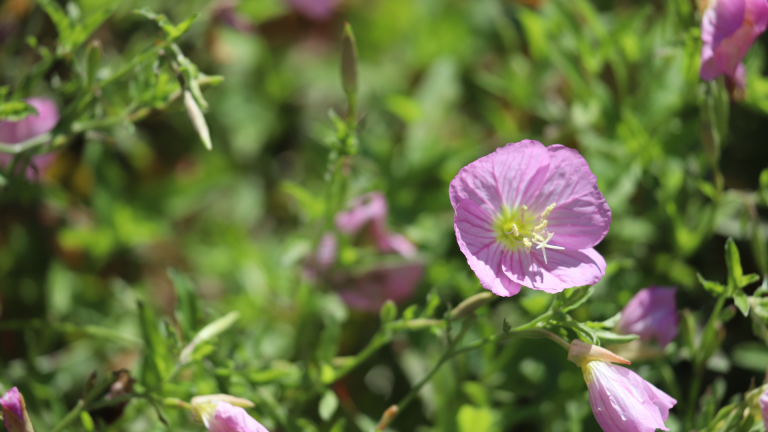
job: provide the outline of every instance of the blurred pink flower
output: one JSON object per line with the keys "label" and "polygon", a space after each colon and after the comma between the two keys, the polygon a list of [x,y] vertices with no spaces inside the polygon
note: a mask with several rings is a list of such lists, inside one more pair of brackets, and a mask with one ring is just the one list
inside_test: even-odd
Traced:
{"label": "blurred pink flower", "polygon": [[[30,98],[25,101],[39,112],[18,121],[0,121],[0,142],[6,144],[18,144],[49,132],[54,129],[59,120],[59,113],[55,102],[46,98]],[[37,173],[48,167],[55,158],[55,154],[49,153],[33,156],[26,171],[27,179],[34,179]],[[5,166],[13,159],[13,155],[5,153],[0,153],[0,165]]]}
{"label": "blurred pink flower", "polygon": [[417,250],[415,246],[403,236],[398,234],[390,234],[387,228],[388,207],[386,199],[381,192],[374,191],[349,201],[349,210],[337,213],[335,217],[335,223],[338,230],[343,233],[350,235],[356,235],[364,230],[370,235],[374,243],[380,251],[385,253],[394,252],[408,258],[415,256]]}
{"label": "blurred pink flower", "polygon": [[357,310],[369,312],[377,312],[386,301],[391,299],[397,303],[401,303],[412,296],[422,276],[423,268],[420,263],[407,263],[396,266],[375,268],[359,276],[345,276],[335,284],[338,288],[338,292],[344,302],[350,307]]}
{"label": "blurred pink flower", "polygon": [[764,425],[768,431],[768,390],[767,390],[761,394],[758,401],[761,411]]}
{"label": "blurred pink flower", "polygon": [[235,0],[222,0],[215,5],[212,12],[212,18],[216,21],[242,33],[253,33],[256,29],[256,25],[252,20],[237,10],[237,6],[238,2]]}
{"label": "blurred pink flower", "polygon": [[768,0],[712,0],[704,13],[701,26],[701,38],[703,42],[701,54],[701,62],[700,75],[703,80],[712,80],[724,74],[734,81],[739,87],[743,88],[744,82],[744,66],[741,61],[757,37],[765,30],[768,23]]}
{"label": "blurred pink flower", "polygon": [[525,140],[498,149],[462,168],[450,184],[450,199],[455,211],[454,226],[459,246],[483,287],[501,296],[516,295],[523,285],[550,293],[560,292],[567,288],[595,284],[604,274],[606,265],[603,257],[592,248],[607,235],[611,220],[611,212],[586,161],[577,151],[560,145],[545,147],[537,141]]}
{"label": "blurred pink flower", "polygon": [[332,16],[337,5],[337,0],[285,0],[294,10],[311,19],[317,21],[322,21],[326,20]]}
{"label": "blurred pink flower", "polygon": [[217,402],[215,411],[213,415],[208,417],[203,416],[203,421],[210,432],[268,432],[267,429],[247,413],[243,408],[234,406],[226,402]]}
{"label": "blurred pink flower", "polygon": [[338,254],[338,243],[335,234],[328,232],[322,236],[318,246],[318,249],[315,255],[315,263],[318,268],[319,269],[324,271],[331,267],[336,261]]}
{"label": "blurred pink flower", "polygon": [[656,339],[660,346],[664,347],[678,335],[678,317],[675,297],[676,289],[663,287],[650,287],[641,290],[629,301],[622,311],[622,315],[617,324],[616,331],[621,334],[638,334],[642,340],[649,340]]}
{"label": "blurred pink flower", "polygon": [[33,432],[33,428],[26,410],[24,399],[17,387],[13,387],[0,398],[0,405],[2,408],[3,419],[8,432]]}
{"label": "blurred pink flower", "polygon": [[590,403],[595,418],[604,432],[652,432],[658,429],[669,430],[664,423],[669,415],[669,410],[678,402],[651,384],[629,369],[609,363],[612,362],[628,363],[630,362],[602,348],[575,340],[571,344],[568,359],[580,366],[588,387]]}

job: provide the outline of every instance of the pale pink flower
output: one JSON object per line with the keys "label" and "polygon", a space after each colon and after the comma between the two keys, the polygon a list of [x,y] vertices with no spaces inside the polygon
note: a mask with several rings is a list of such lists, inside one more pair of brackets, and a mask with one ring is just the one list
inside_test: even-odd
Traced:
{"label": "pale pink flower", "polygon": [[419,263],[406,263],[402,265],[377,267],[358,276],[343,275],[334,283],[341,298],[349,307],[360,311],[371,312],[377,312],[388,299],[400,303],[410,298],[413,294],[423,274],[423,266]]}
{"label": "pale pink flower", "polygon": [[[0,121],[0,142],[6,144],[18,144],[49,132],[54,129],[59,120],[59,113],[55,102],[45,98],[30,98],[25,101],[37,110],[39,114],[33,114],[19,121]],[[51,164],[56,157],[53,153],[34,155],[26,172],[27,178],[31,179],[35,178],[35,173],[43,170]],[[13,158],[12,154],[0,153],[0,166],[6,166]]]}
{"label": "pale pink flower", "polygon": [[700,75],[703,80],[712,80],[724,74],[734,81],[739,87],[743,87],[744,79],[744,66],[741,61],[757,37],[765,30],[768,23],[768,0],[712,0],[704,13],[701,26],[701,37],[703,44],[701,54],[701,62]]}
{"label": "pale pink flower", "polygon": [[267,429],[247,413],[243,408],[234,406],[226,402],[218,402],[213,416],[202,419],[210,432],[268,432]]}
{"label": "pale pink flower", "polygon": [[0,405],[2,408],[3,419],[8,432],[33,432],[33,428],[26,410],[25,402],[23,397],[16,387],[13,387],[0,398]]}
{"label": "pale pink flower", "polygon": [[459,246],[484,287],[501,296],[516,295],[523,285],[550,293],[560,292],[567,288],[595,284],[604,274],[606,265],[603,257],[592,248],[607,235],[611,220],[611,212],[586,161],[577,151],[560,145],[545,147],[537,141],[525,140],[498,149],[462,168],[450,184],[450,199],[455,211],[454,226]]}
{"label": "pale pink flower", "polygon": [[768,431],[768,390],[767,390],[761,394],[758,401],[760,407],[764,425]]}
{"label": "pale pink flower", "polygon": [[326,20],[332,16],[337,5],[337,0],[287,0],[285,1],[297,11],[308,18],[317,21],[322,21]]}
{"label": "pale pink flower", "polygon": [[575,340],[571,343],[568,359],[580,366],[588,387],[590,403],[594,416],[604,432],[652,432],[658,429],[669,430],[664,423],[669,415],[669,411],[677,401],[642,378],[634,372],[626,368],[609,363],[612,361],[629,365],[628,361],[602,348]]}
{"label": "pale pink flower", "polygon": [[248,414],[242,407],[253,407],[253,403],[247,400],[225,394],[216,394],[212,395],[198,396],[192,398],[190,402],[192,414],[197,420],[202,421],[210,432],[268,432],[266,428]]}
{"label": "pale pink flower", "polygon": [[678,335],[678,317],[675,297],[676,289],[664,287],[650,287],[641,290],[629,301],[622,311],[622,315],[617,324],[616,331],[620,334],[638,334],[642,340],[656,340],[660,346],[664,347]]}
{"label": "pale pink flower", "polygon": [[350,235],[356,235],[362,232],[368,235],[379,250],[386,253],[395,252],[407,258],[414,257],[418,249],[402,235],[390,233],[387,228],[388,207],[386,199],[381,192],[374,191],[354,199],[350,201],[348,210],[337,213],[335,217],[335,223],[338,230],[343,233]]}

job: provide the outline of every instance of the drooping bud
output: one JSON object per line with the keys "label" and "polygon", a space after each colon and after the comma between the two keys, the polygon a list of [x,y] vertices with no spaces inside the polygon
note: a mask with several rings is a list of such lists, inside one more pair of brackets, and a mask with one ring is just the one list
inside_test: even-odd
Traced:
{"label": "drooping bud", "polygon": [[8,432],[34,432],[32,425],[27,412],[24,399],[22,395],[18,390],[16,386],[0,397],[0,405],[2,408],[3,419]]}
{"label": "drooping bud", "polygon": [[486,291],[474,295],[466,299],[450,312],[450,318],[454,320],[459,320],[469,315],[479,308],[491,302],[496,297],[492,292]]}
{"label": "drooping bud", "polygon": [[346,22],[342,40],[341,65],[341,69],[343,89],[348,96],[353,96],[357,90],[357,51],[355,38],[350,24]]}
{"label": "drooping bud", "polygon": [[604,348],[577,340],[573,340],[571,343],[567,359],[573,362],[579,366],[583,366],[587,362],[595,360],[612,363],[631,364],[629,360],[623,358]]}
{"label": "drooping bud", "polygon": [[191,401],[191,410],[194,417],[198,420],[203,422],[210,432],[268,432],[267,429],[247,413],[242,407],[252,407],[255,405],[248,400],[224,394],[213,394],[215,395],[196,396]]}
{"label": "drooping bud", "polygon": [[204,115],[191,92],[188,90],[184,90],[184,103],[189,117],[194,127],[206,148],[207,150],[212,150],[212,144],[209,129],[205,119]]}

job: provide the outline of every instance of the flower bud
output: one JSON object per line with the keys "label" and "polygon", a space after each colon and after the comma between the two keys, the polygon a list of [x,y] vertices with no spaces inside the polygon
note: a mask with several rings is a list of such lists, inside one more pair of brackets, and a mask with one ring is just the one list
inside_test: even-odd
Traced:
{"label": "flower bud", "polygon": [[269,432],[261,424],[249,415],[242,407],[254,407],[253,403],[247,400],[224,394],[215,394],[213,395],[200,396],[194,397],[191,401],[191,410],[194,417],[198,420],[203,422],[210,432]]}
{"label": "flower bud", "polygon": [[344,90],[347,95],[352,95],[356,93],[357,89],[357,52],[354,34],[349,23],[346,23],[344,29],[342,41],[341,66],[342,82]]}
{"label": "flower bud", "polygon": [[595,418],[603,430],[607,432],[653,432],[657,429],[668,430],[664,423],[668,417],[669,410],[678,402],[651,384],[629,369],[608,362],[630,363],[628,361],[602,348],[575,340],[571,345],[568,358],[582,368],[583,375],[588,386],[590,403]]}
{"label": "flower bud", "polygon": [[655,339],[663,348],[678,335],[678,316],[675,298],[676,288],[650,287],[639,291],[625,306],[616,327],[616,332],[620,334],[637,334],[641,340],[648,340]]}
{"label": "flower bud", "polygon": [[32,425],[27,412],[24,399],[16,386],[0,397],[0,405],[2,408],[3,419],[8,432],[34,432]]}

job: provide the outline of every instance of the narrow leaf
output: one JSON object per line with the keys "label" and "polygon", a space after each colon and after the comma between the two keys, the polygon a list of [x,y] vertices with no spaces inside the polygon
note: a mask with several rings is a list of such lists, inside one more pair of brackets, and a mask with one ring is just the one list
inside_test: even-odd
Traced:
{"label": "narrow leaf", "polygon": [[204,342],[217,336],[230,328],[239,317],[239,313],[234,311],[210,323],[204,327],[182,351],[179,358],[180,364],[185,364],[192,360],[192,354],[197,346]]}
{"label": "narrow leaf", "polygon": [[187,112],[191,121],[207,150],[212,150],[212,144],[208,127],[204,116],[191,92],[188,90],[184,90],[184,101]]}

